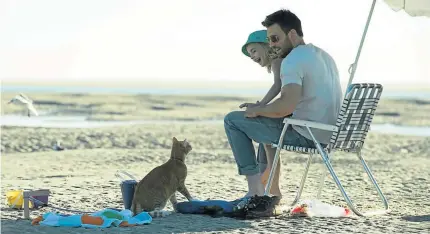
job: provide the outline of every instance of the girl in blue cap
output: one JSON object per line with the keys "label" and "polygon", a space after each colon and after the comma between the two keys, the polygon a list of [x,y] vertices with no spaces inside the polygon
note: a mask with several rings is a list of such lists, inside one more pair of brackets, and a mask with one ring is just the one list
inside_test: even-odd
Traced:
{"label": "girl in blue cap", "polygon": [[254,105],[265,105],[275,98],[279,93],[281,89],[280,72],[280,66],[283,58],[277,58],[275,53],[270,49],[267,39],[267,30],[260,30],[252,33],[248,36],[248,40],[242,47],[242,51],[243,53],[261,66],[266,68],[269,73],[273,72],[274,76],[274,83],[262,100],[255,103],[245,103],[240,106],[240,108],[244,107],[248,107]]}
{"label": "girl in blue cap", "polygon": [[[267,39],[267,30],[260,30],[251,33],[248,37],[247,42],[242,47],[242,51],[246,56],[250,57],[253,61],[261,66],[266,68],[269,73],[273,73],[274,83],[263,98],[255,103],[244,103],[239,106],[240,108],[256,106],[257,105],[266,105],[271,101],[279,94],[281,90],[280,69],[282,58],[278,58],[269,46]],[[265,145],[260,142],[258,150],[257,157],[260,166],[261,178],[262,183],[265,185],[267,182],[276,150],[269,145]],[[277,196],[281,196],[279,185],[279,181],[275,181],[275,177],[271,189],[271,194]],[[278,163],[277,169],[279,174],[280,167],[280,163]]]}

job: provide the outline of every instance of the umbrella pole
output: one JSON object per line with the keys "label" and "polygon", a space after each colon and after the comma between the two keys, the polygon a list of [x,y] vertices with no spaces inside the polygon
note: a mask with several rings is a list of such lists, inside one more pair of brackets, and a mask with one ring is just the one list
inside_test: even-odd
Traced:
{"label": "umbrella pole", "polygon": [[348,88],[351,84],[355,74],[361,52],[364,42],[367,32],[369,26],[373,13],[376,1],[377,0],[373,0],[369,14],[367,20],[365,27],[357,53],[354,63],[350,65],[348,71],[350,74],[348,85],[347,84],[345,95],[347,94]]}

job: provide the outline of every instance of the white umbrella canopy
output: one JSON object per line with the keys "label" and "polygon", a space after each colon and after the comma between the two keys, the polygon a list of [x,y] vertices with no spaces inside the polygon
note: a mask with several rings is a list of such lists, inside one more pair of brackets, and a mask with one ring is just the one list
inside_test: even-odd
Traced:
{"label": "white umbrella canopy", "polygon": [[425,16],[430,17],[430,0],[384,0],[385,2],[392,10],[397,11],[403,10],[408,14],[413,17],[420,16]]}
{"label": "white umbrella canopy", "polygon": [[[409,15],[413,17],[424,16],[430,17],[430,0],[383,0],[392,10],[397,11],[403,10]],[[350,76],[348,84],[345,90],[347,90],[352,82],[357,66],[358,62],[364,42],[370,22],[372,17],[376,2],[376,0],[373,0],[366,24],[354,63],[350,66],[349,70]],[[345,96],[346,94],[348,92],[345,92]]]}

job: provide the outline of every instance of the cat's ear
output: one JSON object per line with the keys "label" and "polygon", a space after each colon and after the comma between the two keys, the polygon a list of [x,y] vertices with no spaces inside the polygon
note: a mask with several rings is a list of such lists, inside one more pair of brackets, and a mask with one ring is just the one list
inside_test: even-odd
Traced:
{"label": "cat's ear", "polygon": [[173,143],[177,143],[179,141],[175,138],[177,137],[173,137],[172,141],[173,139]]}
{"label": "cat's ear", "polygon": [[185,147],[189,144],[186,138],[183,142],[182,142],[184,147]]}

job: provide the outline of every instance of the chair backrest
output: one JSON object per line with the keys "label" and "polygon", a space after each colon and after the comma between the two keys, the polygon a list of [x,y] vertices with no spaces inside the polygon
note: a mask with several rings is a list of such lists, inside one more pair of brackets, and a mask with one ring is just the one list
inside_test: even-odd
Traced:
{"label": "chair backrest", "polygon": [[383,89],[382,85],[378,84],[362,83],[358,83],[356,84],[352,84],[348,89],[342,104],[337,120],[336,125],[339,129],[338,131],[333,133],[330,142],[330,147],[335,149],[356,152],[361,150],[368,132]]}

